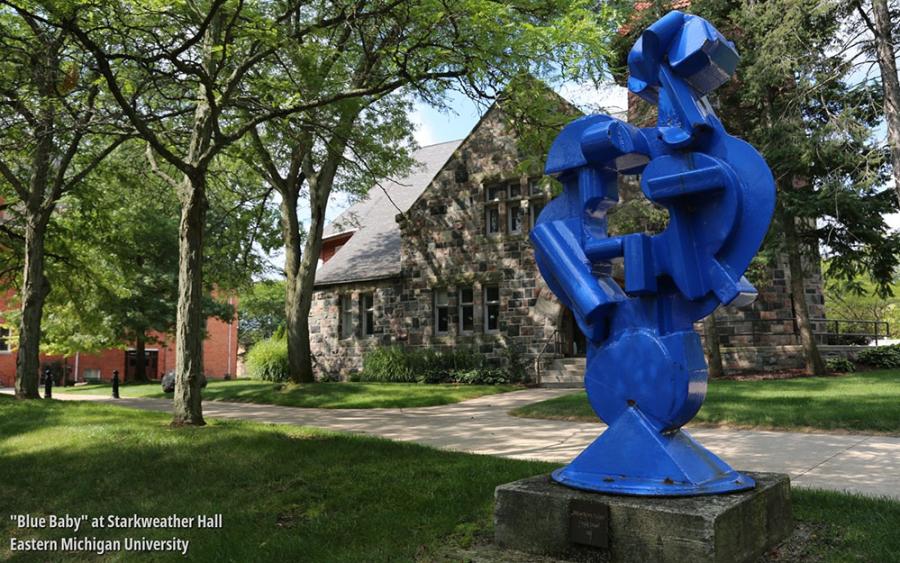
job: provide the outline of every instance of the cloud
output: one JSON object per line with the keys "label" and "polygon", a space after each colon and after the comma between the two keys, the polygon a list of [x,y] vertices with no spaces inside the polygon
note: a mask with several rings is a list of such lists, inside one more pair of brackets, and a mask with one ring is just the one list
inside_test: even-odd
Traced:
{"label": "cloud", "polygon": [[617,113],[627,111],[627,89],[612,83],[598,87],[592,84],[581,84],[573,82],[566,82],[559,87],[558,93],[566,99],[581,109],[587,112]]}
{"label": "cloud", "polygon": [[427,118],[420,104],[416,103],[415,108],[409,117],[415,128],[414,137],[419,146],[427,146],[437,143],[437,136],[432,125]]}

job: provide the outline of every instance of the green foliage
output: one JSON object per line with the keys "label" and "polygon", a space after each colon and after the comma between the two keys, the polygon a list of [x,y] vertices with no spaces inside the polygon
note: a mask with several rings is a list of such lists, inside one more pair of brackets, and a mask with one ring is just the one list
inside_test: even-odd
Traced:
{"label": "green foliage", "polygon": [[365,353],[363,361],[363,370],[361,374],[355,374],[351,375],[351,381],[368,381],[416,383],[419,379],[414,366],[419,363],[419,353],[415,352],[409,353],[399,346],[378,347]]}
{"label": "green foliage", "polygon": [[[893,334],[900,329],[900,277],[895,275],[891,284],[887,286],[881,286],[888,291],[883,294],[879,291],[879,285],[874,282],[871,277],[865,274],[859,274],[848,280],[844,278],[834,279],[826,279],[825,290],[825,301],[827,318],[853,320],[874,320],[887,322]],[[880,330],[884,332],[883,326]]]}
{"label": "green foliage", "polygon": [[506,384],[515,381],[509,371],[499,368],[480,368],[470,370],[453,372],[451,375],[453,381],[457,383],[477,385],[491,385]]}
{"label": "green foliage", "polygon": [[871,367],[888,369],[893,368],[900,368],[900,343],[895,345],[871,347],[866,349],[858,354],[857,358],[857,362]]}
{"label": "green foliage", "polygon": [[421,383],[445,383],[490,384],[514,383],[524,380],[524,368],[519,361],[517,355],[513,363],[508,362],[502,367],[492,366],[479,354],[467,349],[459,348],[445,351],[428,348],[413,348],[409,349],[398,346],[373,348],[364,355],[362,372],[351,376],[351,380],[358,381]]}
{"label": "green foliage", "polygon": [[837,357],[830,357],[826,359],[826,366],[829,371],[839,373],[851,373],[855,371],[855,366],[853,362],[845,357],[839,356]]}
{"label": "green foliage", "polygon": [[277,338],[284,336],[285,316],[285,283],[281,280],[264,280],[252,284],[249,288],[242,292],[239,299],[240,315],[238,330],[238,336],[240,343],[249,348],[261,340],[275,336]]}
{"label": "green foliage", "polygon": [[[89,403],[66,401],[19,402],[0,396],[0,436],[5,452],[0,458],[0,474],[17,477],[5,480],[0,497],[9,513],[63,513],[71,505],[88,514],[180,514],[221,513],[226,523],[240,523],[241,534],[195,527],[178,531],[180,537],[190,542],[189,560],[198,562],[235,561],[469,561],[479,542],[490,536],[495,489],[498,485],[555,470],[558,464],[467,454],[360,435],[291,426],[212,419],[206,431],[169,429],[164,414]],[[804,551],[792,561],[841,562],[891,562],[900,551],[900,501],[797,488],[791,491],[795,519],[811,532]],[[133,484],[122,494],[108,494],[113,478],[98,480],[111,467],[127,467]],[[43,553],[11,553],[6,543],[0,554],[17,562],[47,560]],[[89,531],[100,540],[121,539],[122,529],[102,528]],[[57,540],[71,535],[71,529],[43,529],[39,538]],[[10,518],[0,518],[0,535],[13,538],[18,532]],[[153,540],[171,539],[169,529],[147,529],[140,532]],[[61,474],[68,478],[65,488],[49,487]],[[116,559],[118,553],[83,558]],[[778,553],[796,555],[793,544]],[[61,554],[59,559],[76,559],[78,555]],[[159,475],[178,475],[179,479],[160,479]],[[474,542],[475,549],[454,549]]]}
{"label": "green foliage", "polygon": [[245,362],[248,378],[282,382],[289,380],[289,371],[286,340],[270,338],[258,342],[247,352]]}
{"label": "green foliage", "polygon": [[622,235],[630,233],[642,232],[648,234],[654,234],[662,232],[668,224],[668,213],[663,207],[653,203],[644,197],[636,181],[622,181],[620,185],[620,203],[609,210],[609,232],[611,236]]}
{"label": "green foliage", "polygon": [[519,345],[509,345],[503,348],[504,366],[509,382],[517,383],[527,381],[528,377],[527,367],[523,350]]}
{"label": "green foliage", "polygon": [[206,219],[205,236],[208,242],[204,248],[204,283],[206,287],[233,290],[251,286],[255,278],[274,272],[268,261],[268,254],[281,246],[281,232],[278,219],[278,206],[273,200],[271,191],[255,170],[235,155],[225,152],[216,159],[209,171],[207,195],[210,201]]}
{"label": "green foliage", "polygon": [[[62,201],[66,209],[51,222],[48,247],[52,255],[47,264],[47,275],[54,290],[48,296],[43,323],[43,351],[68,354],[121,346],[141,334],[172,333],[175,327],[178,280],[178,231],[180,218],[177,194],[146,166],[145,145],[132,141],[119,147],[94,171],[91,181],[80,189],[77,197],[65,197]],[[233,194],[215,182],[210,188],[210,211],[207,216],[217,244],[206,245],[207,266],[202,307],[205,315],[227,320],[234,317],[234,309],[227,290],[261,272],[259,253],[264,251],[248,233],[251,219],[266,211],[265,202],[258,202],[260,210],[252,210],[231,205]],[[236,248],[245,247],[253,257],[249,258]],[[223,191],[232,195],[218,196]]]}
{"label": "green foliage", "polygon": [[[848,36],[842,27],[853,4],[836,0],[771,0],[764,2],[736,2],[729,0],[693,0],[689,12],[705,17],[734,42],[741,57],[735,76],[709,98],[729,132],[750,142],[762,153],[777,179],[778,196],[785,213],[776,219],[765,245],[773,255],[798,248],[811,255],[820,250],[829,258],[828,275],[833,280],[840,278],[850,281],[865,272],[871,276],[880,295],[885,295],[900,261],[900,233],[892,232],[883,215],[897,211],[895,199],[886,185],[888,178],[887,154],[878,137],[881,114],[881,86],[875,81],[862,81],[846,57]],[[668,0],[650,0],[637,11],[630,7],[628,32],[615,38],[616,68],[625,76],[626,57],[640,30],[672,8]],[[779,220],[794,219],[800,240],[788,247]],[[655,121],[652,109],[643,104],[645,116]]]}
{"label": "green foliage", "polygon": [[[243,378],[238,380],[222,381],[211,380],[203,392],[204,401],[210,400],[258,404],[270,404],[301,408],[351,409],[382,408],[409,408],[444,405],[479,397],[513,391],[519,388],[511,385],[467,385],[445,384],[422,385],[414,383],[391,383],[319,382],[306,384],[278,383]],[[163,393],[158,384],[129,384],[121,387],[122,397],[172,398],[171,394]],[[103,383],[74,387],[60,388],[58,392],[65,393],[109,396],[111,385]]]}

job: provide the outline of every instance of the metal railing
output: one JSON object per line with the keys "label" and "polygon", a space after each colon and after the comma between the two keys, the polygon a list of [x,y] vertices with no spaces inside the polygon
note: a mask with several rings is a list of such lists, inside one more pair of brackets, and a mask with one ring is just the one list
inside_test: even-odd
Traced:
{"label": "metal railing", "polygon": [[552,345],[554,355],[559,353],[560,344],[559,339],[559,330],[557,327],[546,341],[535,359],[535,380],[538,385],[540,385],[543,366],[542,360],[544,355],[547,351],[548,347]]}
{"label": "metal railing", "polygon": [[[813,326],[813,334],[818,344],[833,345],[866,345],[873,342],[877,345],[880,341],[891,337],[890,325],[887,321],[813,318],[809,320]],[[795,343],[799,343],[799,332],[796,317],[763,319],[716,319],[719,330],[720,339],[738,336],[749,336],[754,343],[759,336],[789,338]],[[767,325],[790,323],[791,330],[782,332],[772,331]],[[749,330],[738,330],[738,326],[749,326]],[[733,330],[725,330],[732,326]]]}

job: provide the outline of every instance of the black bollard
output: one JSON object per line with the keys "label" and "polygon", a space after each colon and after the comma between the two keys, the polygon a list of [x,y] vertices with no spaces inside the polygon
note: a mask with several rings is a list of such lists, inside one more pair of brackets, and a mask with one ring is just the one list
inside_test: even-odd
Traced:
{"label": "black bollard", "polygon": [[116,399],[120,399],[119,392],[119,374],[118,370],[113,370],[112,387],[112,397]]}
{"label": "black bollard", "polygon": [[45,384],[45,399],[52,399],[52,391],[53,379],[51,370],[47,367],[44,372]]}

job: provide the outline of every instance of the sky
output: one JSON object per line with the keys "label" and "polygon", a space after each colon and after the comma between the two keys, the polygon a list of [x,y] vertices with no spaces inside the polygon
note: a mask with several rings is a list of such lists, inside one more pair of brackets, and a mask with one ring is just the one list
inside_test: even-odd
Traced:
{"label": "sky", "polygon": [[[420,146],[424,146],[464,138],[476,124],[480,116],[479,109],[473,102],[464,96],[458,94],[450,98],[451,112],[442,112],[424,103],[416,103],[411,119],[416,126],[415,138]],[[558,89],[558,93],[571,102],[583,109],[605,109],[608,113],[622,112],[627,109],[627,100],[626,89],[612,84],[597,90],[592,86],[583,86],[567,82]]]}

